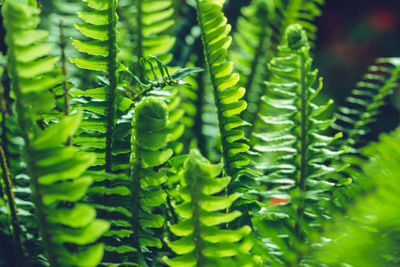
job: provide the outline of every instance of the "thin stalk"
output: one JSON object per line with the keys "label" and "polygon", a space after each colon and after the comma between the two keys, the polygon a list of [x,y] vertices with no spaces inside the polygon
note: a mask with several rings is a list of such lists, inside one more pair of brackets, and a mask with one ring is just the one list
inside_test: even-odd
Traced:
{"label": "thin stalk", "polygon": [[[167,195],[166,199],[167,201],[167,205],[172,217],[171,222],[173,224],[174,224],[178,223],[178,219],[173,207],[172,204],[170,196],[167,191],[165,184],[164,184],[161,186],[163,190],[166,194]],[[168,216],[168,211],[166,213]]]}
{"label": "thin stalk", "polygon": [[[108,46],[109,53],[108,60],[108,73],[109,87],[107,99],[108,106],[107,107],[107,117],[106,119],[107,123],[106,140],[105,163],[105,171],[110,174],[112,170],[112,136],[114,131],[115,125],[115,116],[116,110],[115,103],[117,83],[117,56],[116,25],[117,21],[116,12],[117,5],[116,4],[116,0],[109,0],[108,27],[108,37],[109,35]],[[106,181],[106,187],[110,186],[109,185],[109,181]]]}
{"label": "thin stalk", "polygon": [[[131,224],[133,232],[130,236],[130,242],[131,246],[137,250],[137,252],[133,254],[133,259],[132,259],[134,263],[144,262],[144,258],[141,249],[139,240],[140,224],[140,216],[139,218],[140,210],[140,197],[139,199],[140,191],[140,178],[139,173],[141,162],[140,157],[136,156],[134,162],[131,162],[130,190],[131,192],[130,197],[131,195],[131,211],[132,215],[131,220]],[[132,153],[137,153],[138,148],[136,145],[136,138],[132,138]]]}
{"label": "thin stalk", "polygon": [[6,123],[6,117],[8,116],[7,107],[7,100],[1,83],[0,85],[0,111],[2,118],[1,123],[1,130],[2,128],[1,135],[1,144],[3,147],[4,152],[7,165],[10,166],[10,164],[9,160],[10,154],[8,150],[9,141],[7,135],[8,129]]}
{"label": "thin stalk", "polygon": [[[301,69],[301,82],[300,87],[301,93],[300,97],[301,99],[301,134],[300,169],[300,174],[298,178],[298,187],[300,191],[300,198],[298,201],[298,206],[296,212],[297,219],[295,223],[294,230],[296,236],[300,241],[304,241],[304,233],[302,232],[301,225],[304,219],[305,204],[304,195],[306,191],[306,182],[307,174],[306,169],[308,160],[307,153],[308,141],[307,134],[308,130],[307,123],[308,116],[307,112],[308,98],[308,89],[306,83],[306,78],[305,63],[306,59],[304,54],[302,51],[300,55]],[[298,264],[302,257],[302,253],[298,250]]]}
{"label": "thin stalk", "polygon": [[145,76],[145,69],[141,68],[139,62],[140,60],[143,56],[143,37],[142,12],[142,0],[137,0],[137,12],[136,16],[137,20],[137,25],[136,38],[137,36],[136,45],[136,55],[138,62],[137,66],[138,66],[137,70],[138,76],[140,80],[144,80]]}
{"label": "thin stalk", "polygon": [[[67,76],[66,61],[65,48],[66,46],[64,32],[64,27],[63,22],[61,19],[59,24],[60,34],[60,41],[61,59],[62,65],[63,81],[62,86],[63,84],[64,96],[64,112],[65,116],[68,116],[70,112],[69,99],[69,90],[67,82],[68,81]],[[67,146],[71,145],[72,141],[72,137],[70,136],[67,141]]]}
{"label": "thin stalk", "polygon": [[194,175],[195,180],[190,185],[190,187],[192,202],[191,201],[193,213],[192,218],[194,230],[193,233],[193,240],[195,244],[195,251],[194,251],[197,261],[196,267],[203,267],[206,263],[206,259],[203,253],[204,247],[204,241],[202,238],[201,232],[200,211],[200,205],[199,203],[201,195],[201,190],[199,190],[199,185],[201,185],[200,181],[197,180],[198,176]]}
{"label": "thin stalk", "polygon": [[[197,146],[199,150],[203,156],[208,156],[206,146],[206,139],[203,133],[203,125],[204,125],[202,117],[203,113],[203,109],[205,93],[205,89],[203,80],[204,74],[199,72],[196,76],[196,82],[198,86],[196,93],[197,97],[195,102],[196,110],[196,114],[194,120],[193,132],[195,137],[197,140]],[[196,62],[196,66],[204,66],[205,62],[204,61],[204,56],[199,52],[198,58]],[[201,47],[201,40],[196,40],[196,47]]]}
{"label": "thin stalk", "polygon": [[60,43],[61,57],[62,67],[62,71],[64,78],[63,82],[64,96],[64,113],[67,117],[69,114],[69,100],[68,93],[67,74],[66,64],[65,47],[66,47],[64,33],[64,27],[63,22],[61,19],[59,24],[60,34]]}
{"label": "thin stalk", "polygon": [[24,251],[22,239],[21,234],[21,230],[20,223],[18,218],[14,192],[12,190],[12,183],[8,166],[6,161],[6,157],[2,146],[0,146],[0,159],[1,157],[0,163],[2,171],[2,175],[5,187],[5,191],[11,216],[11,223],[13,232],[14,252],[15,259],[17,266],[26,266],[27,263]]}
{"label": "thin stalk", "polygon": [[[251,63],[251,71],[246,83],[245,88],[246,88],[246,92],[244,96],[244,100],[248,103],[249,103],[249,97],[250,95],[255,93],[254,90],[254,86],[256,86],[255,81],[257,70],[261,60],[264,55],[264,50],[265,42],[267,35],[267,27],[262,27],[262,30],[259,38],[260,38],[258,45],[256,49],[256,54],[255,52],[254,57]],[[256,113],[252,114],[249,114],[250,120],[250,121],[254,121],[254,117],[258,114]]]}

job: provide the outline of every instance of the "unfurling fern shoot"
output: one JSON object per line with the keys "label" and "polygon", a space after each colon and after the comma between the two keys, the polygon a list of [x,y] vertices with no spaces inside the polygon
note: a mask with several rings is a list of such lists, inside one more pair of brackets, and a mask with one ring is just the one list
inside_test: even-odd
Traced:
{"label": "unfurling fern shoot", "polygon": [[143,247],[151,247],[162,248],[161,241],[154,234],[150,228],[161,228],[164,223],[164,218],[159,214],[153,213],[153,210],[163,204],[166,200],[166,193],[162,190],[161,185],[166,182],[167,178],[166,174],[161,171],[155,171],[154,169],[162,165],[169,160],[173,153],[171,149],[164,149],[169,137],[168,124],[168,106],[164,101],[154,97],[148,97],[138,104],[135,110],[135,115],[132,122],[133,130],[132,135],[131,174],[131,179],[130,183],[131,191],[131,211],[132,213],[131,222],[133,233],[130,237],[131,246],[137,250],[133,262],[138,262],[140,266],[146,266],[145,260],[143,254]]}
{"label": "unfurling fern shoot", "polygon": [[194,266],[202,267],[207,266],[256,266],[256,258],[250,253],[253,243],[248,237],[252,229],[248,225],[236,230],[220,229],[221,225],[231,222],[242,214],[238,211],[234,211],[229,213],[219,212],[230,207],[235,200],[239,198],[240,194],[236,193],[226,196],[215,195],[226,189],[231,179],[230,177],[216,178],[221,172],[221,165],[213,165],[196,150],[193,150],[185,161],[183,173],[181,180],[180,196],[184,201],[175,207],[175,212],[181,216],[181,221],[177,224],[170,226],[170,230],[177,236],[182,238],[168,243],[169,247],[179,256],[171,259],[164,257],[165,262],[172,267],[185,266],[189,267]]}
{"label": "unfurling fern shoot", "polygon": [[[313,88],[317,75],[317,70],[311,71],[312,60],[309,55],[309,45],[305,31],[298,25],[292,25],[287,29],[285,37],[285,44],[279,48],[279,57],[275,57],[269,66],[273,75],[270,82],[266,82],[269,93],[263,97],[266,115],[259,118],[263,125],[262,131],[255,133],[257,142],[254,147],[258,152],[275,155],[276,159],[275,163],[266,167],[265,176],[261,179],[266,187],[271,189],[265,192],[257,192],[267,198],[282,198],[290,200],[287,204],[269,207],[260,211],[259,216],[255,216],[255,222],[264,217],[263,223],[256,223],[259,230],[270,234],[268,227],[278,230],[278,234],[285,235],[287,239],[279,240],[280,249],[284,256],[287,266],[296,266],[303,260],[305,244],[309,241],[309,235],[313,228],[320,226],[321,220],[328,218],[327,209],[327,203],[329,191],[334,185],[329,180],[331,174],[337,172],[339,167],[330,165],[330,161],[345,151],[331,151],[328,146],[342,134],[331,137],[323,135],[323,131],[327,129],[334,119],[321,120],[317,117],[326,110],[334,101],[330,100],[323,106],[315,105],[313,101],[323,87],[321,78],[317,89]],[[276,220],[280,220],[280,227],[272,226],[276,224]]]}

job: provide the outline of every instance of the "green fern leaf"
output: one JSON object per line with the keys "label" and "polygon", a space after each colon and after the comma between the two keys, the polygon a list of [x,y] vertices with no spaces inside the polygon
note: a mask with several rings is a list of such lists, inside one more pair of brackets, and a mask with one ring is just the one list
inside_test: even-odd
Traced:
{"label": "green fern leaf", "polygon": [[[81,118],[80,114],[73,115],[43,130],[33,123],[41,113],[46,112],[51,108],[53,99],[45,97],[48,87],[37,88],[34,92],[25,89],[24,84],[27,74],[32,74],[31,80],[44,79],[58,73],[54,65],[56,60],[49,58],[35,58],[22,67],[20,57],[15,52],[24,50],[29,51],[36,42],[15,42],[17,36],[28,33],[34,35],[34,29],[39,22],[38,16],[39,10],[35,4],[12,1],[7,1],[2,9],[5,25],[7,31],[6,42],[9,48],[8,57],[10,64],[10,76],[16,99],[16,108],[18,116],[18,122],[25,144],[24,149],[32,190],[32,200],[35,205],[39,228],[44,249],[50,263],[56,266],[68,266],[72,265],[81,266],[84,261],[87,266],[96,266],[102,258],[103,250],[101,243],[85,249],[81,248],[82,254],[73,253],[63,245],[67,242],[78,245],[88,245],[94,242],[106,231],[109,226],[108,222],[95,219],[93,207],[85,206],[90,212],[85,215],[81,224],[69,230],[69,234],[75,238],[68,239],[65,227],[71,225],[56,207],[65,201],[73,203],[78,201],[85,193],[92,180],[90,176],[81,176],[85,169],[93,163],[95,157],[91,154],[80,154],[76,148],[68,148],[68,155],[63,155],[65,151],[62,146],[78,127]],[[76,208],[72,206],[67,212],[74,213]],[[62,80],[54,80],[54,86]],[[36,41],[43,41],[41,37]],[[85,260],[81,259],[84,254]],[[28,111],[30,116],[26,117]]]}
{"label": "green fern leaf", "polygon": [[83,41],[73,40],[72,42],[78,51],[86,53],[91,56],[87,58],[78,58],[70,59],[71,62],[75,64],[80,68],[103,72],[107,74],[108,85],[99,90],[104,90],[105,98],[101,98],[102,101],[96,102],[97,108],[92,110],[89,103],[87,108],[84,104],[84,108],[101,114],[106,122],[106,131],[105,136],[98,137],[98,141],[105,143],[103,154],[99,154],[97,158],[104,158],[104,170],[109,173],[112,171],[112,152],[113,134],[116,125],[117,111],[117,105],[122,99],[118,100],[119,97],[116,92],[119,81],[118,76],[119,72],[125,70],[125,67],[117,61],[117,57],[118,49],[116,41],[116,26],[118,18],[116,11],[118,2],[114,0],[107,1],[103,0],[100,1],[86,0],[88,6],[94,10],[87,12],[78,12],[78,16],[84,22],[83,24],[75,23],[75,28],[85,36],[96,41]]}
{"label": "green fern leaf", "polygon": [[219,229],[218,225],[229,223],[241,215],[240,211],[234,211],[229,213],[217,212],[230,207],[233,202],[239,198],[240,194],[236,193],[227,197],[223,196],[212,196],[226,189],[230,181],[230,177],[219,178],[215,178],[221,171],[221,165],[213,165],[207,160],[201,156],[199,152],[194,149],[184,163],[184,172],[181,179],[180,195],[184,201],[175,207],[176,213],[180,215],[182,219],[179,223],[170,226],[170,230],[176,235],[180,237],[177,241],[168,241],[168,245],[178,256],[171,259],[164,256],[164,261],[170,266],[256,266],[257,258],[248,254],[253,245],[248,236],[251,232],[251,227],[245,226],[236,230],[226,230]]}
{"label": "green fern leaf", "polygon": [[240,80],[239,85],[245,87],[247,91],[244,98],[248,103],[248,107],[243,114],[243,118],[252,124],[249,129],[249,137],[257,125],[257,115],[261,109],[259,98],[265,93],[263,86],[263,80],[269,80],[271,75],[270,71],[264,67],[273,57],[277,56],[278,50],[278,45],[283,44],[283,38],[286,28],[291,24],[298,23],[306,30],[312,46],[316,38],[316,28],[313,23],[316,17],[321,15],[320,7],[324,4],[325,0],[315,0],[311,1],[301,0],[290,0],[286,1],[272,0],[253,0],[250,5],[242,9],[242,17],[239,18],[237,26],[238,30],[234,35],[233,42],[235,48],[230,55],[240,75]]}
{"label": "green fern leaf", "polygon": [[[362,81],[357,83],[356,87],[348,98],[344,106],[338,107],[338,112],[333,115],[338,119],[331,125],[334,130],[343,132],[344,138],[334,144],[338,148],[350,147],[350,154],[340,158],[339,162],[343,162],[349,164],[357,163],[362,157],[359,152],[366,142],[364,136],[368,133],[370,125],[376,120],[380,107],[384,105],[386,99],[399,84],[400,63],[398,58],[379,58],[376,62],[369,70]],[[357,169],[359,164],[355,164],[355,166],[347,169],[333,178],[339,182],[338,188],[337,186],[333,193],[333,207],[342,210],[346,210],[347,206],[351,204],[363,189],[356,178]]]}
{"label": "green fern leaf", "polygon": [[302,248],[303,244],[309,242],[309,235],[326,219],[322,214],[328,217],[328,195],[334,185],[328,179],[342,167],[327,164],[344,152],[344,150],[332,151],[329,145],[341,136],[328,137],[322,134],[334,120],[320,120],[319,116],[333,101],[328,101],[327,105],[319,106],[312,102],[323,87],[321,79],[317,88],[313,88],[317,78],[317,72],[311,69],[312,60],[309,55],[310,46],[305,31],[298,25],[293,25],[288,28],[285,36],[286,44],[279,48],[279,57],[275,57],[271,62],[270,67],[273,77],[266,84],[270,93],[263,96],[262,100],[267,107],[268,116],[261,115],[260,119],[263,123],[264,128],[253,136],[258,140],[254,150],[276,159],[265,165],[265,176],[260,179],[261,184],[271,189],[264,191],[254,192],[265,199],[281,199],[284,204],[276,205],[267,204],[253,219],[258,230],[267,236],[285,235],[286,238],[273,240],[279,248],[288,266],[295,266],[304,260]]}
{"label": "green fern leaf", "polygon": [[333,129],[343,132],[345,137],[341,143],[342,146],[351,146],[353,153],[365,143],[362,139],[364,135],[368,133],[367,126],[374,122],[379,113],[379,109],[385,102],[385,98],[392,93],[395,88],[399,86],[400,62],[398,58],[379,58],[373,66],[369,67],[368,73],[364,75],[363,80],[356,84],[356,88],[352,91],[351,96],[348,97],[345,105],[338,108],[338,112],[334,115],[337,119],[332,125]]}
{"label": "green fern leaf", "polygon": [[400,190],[399,186],[400,160],[400,128],[397,128],[394,132],[380,136],[379,141],[371,144],[362,150],[362,155],[369,159],[359,165],[360,169],[354,176],[359,183],[363,190],[364,194],[358,195],[357,202],[352,205],[347,205],[346,216],[336,216],[334,223],[326,226],[324,237],[329,242],[325,241],[320,249],[316,248],[313,255],[318,261],[331,266],[339,264],[347,264],[351,266],[375,266],[396,265],[400,264],[399,249],[399,231],[397,225],[399,214]]}
{"label": "green fern leaf", "polygon": [[[201,32],[205,55],[212,87],[214,92],[215,103],[217,110],[219,126],[222,144],[222,154],[226,172],[235,178],[244,167],[250,162],[243,154],[250,148],[243,139],[244,133],[239,127],[246,124],[238,115],[245,109],[247,105],[245,101],[241,99],[245,92],[245,89],[235,87],[239,80],[239,75],[236,73],[231,73],[233,66],[227,59],[227,50],[231,42],[231,38],[229,34],[231,27],[221,11],[222,9],[223,1],[216,1],[198,0],[197,5],[198,22],[201,28]],[[240,149],[236,150],[239,145]]]}

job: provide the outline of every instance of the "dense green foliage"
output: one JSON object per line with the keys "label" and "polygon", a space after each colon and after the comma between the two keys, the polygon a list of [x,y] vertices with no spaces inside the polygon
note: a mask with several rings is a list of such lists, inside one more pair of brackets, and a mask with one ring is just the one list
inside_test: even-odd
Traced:
{"label": "dense green foliage", "polygon": [[[35,0],[5,0],[1,7],[7,55],[0,57],[0,247],[0,266],[11,266],[249,266],[397,266],[400,262],[399,240],[400,130],[384,135],[378,143],[368,144],[364,138],[388,96],[399,86],[400,58],[379,58],[351,93],[345,105],[332,112],[333,100],[323,100],[323,83],[313,65],[313,48],[318,32],[312,21],[321,14],[322,0],[254,0],[243,9],[236,26],[232,27],[224,14],[224,0],[195,0],[179,5],[170,0],[66,0],[44,1],[39,5]],[[191,8],[198,22],[187,37],[174,36],[173,25],[180,17],[174,8]],[[183,63],[175,60],[173,50],[177,47],[188,54]]]}

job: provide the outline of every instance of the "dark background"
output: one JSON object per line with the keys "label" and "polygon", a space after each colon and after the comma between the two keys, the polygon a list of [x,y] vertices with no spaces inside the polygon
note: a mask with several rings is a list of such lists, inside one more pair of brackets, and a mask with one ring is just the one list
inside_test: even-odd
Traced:
{"label": "dark background", "polygon": [[[400,1],[396,0],[326,0],[326,4],[322,8],[324,14],[315,21],[318,27],[318,37],[315,52],[315,65],[320,71],[320,75],[324,77],[324,91],[326,96],[335,100],[336,105],[342,104],[345,98],[366,71],[368,66],[372,64],[377,57],[400,57]],[[373,132],[369,135],[369,139],[376,139],[379,132],[393,130],[400,122],[399,116],[400,106],[400,91],[398,88],[395,93],[389,100],[389,104],[383,108],[377,122],[373,127]],[[233,25],[240,14],[240,7],[249,4],[251,0],[230,0],[225,9],[226,15]],[[188,24],[195,23],[195,15],[189,11],[186,14]],[[2,37],[0,43],[1,52],[5,52],[4,42]],[[184,4],[185,0],[176,0],[177,5]],[[4,37],[4,31],[0,24],[0,36]]]}
{"label": "dark background", "polygon": [[[373,64],[374,60],[379,57],[400,57],[400,1],[394,0],[328,0],[323,9],[323,16],[316,20],[319,31],[316,46],[316,57],[315,64],[320,70],[320,74],[325,78],[325,91],[340,105],[358,80],[359,81],[369,65]],[[373,127],[369,139],[376,139],[379,132],[393,130],[400,122],[399,118],[400,104],[400,92],[399,87],[389,100],[389,104],[382,108],[382,113]]]}

